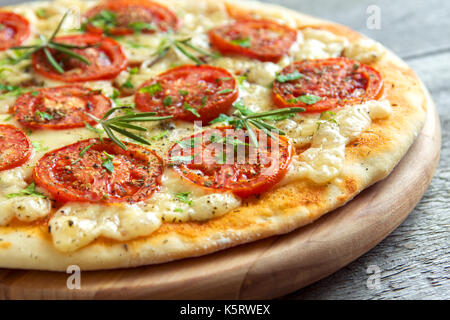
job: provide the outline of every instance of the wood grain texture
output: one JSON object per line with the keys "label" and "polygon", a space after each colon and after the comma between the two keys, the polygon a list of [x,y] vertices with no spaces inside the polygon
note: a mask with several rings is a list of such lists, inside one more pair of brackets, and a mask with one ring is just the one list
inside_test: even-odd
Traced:
{"label": "wood grain texture", "polygon": [[[431,92],[441,118],[442,134],[442,148],[440,164],[430,187],[421,201],[403,224],[373,249],[331,276],[286,297],[288,299],[450,299],[450,260],[449,247],[450,205],[448,200],[450,191],[450,115],[448,111],[450,100],[450,20],[447,15],[450,10],[450,1],[434,0],[427,1],[415,0],[313,0],[260,0],[264,2],[275,3],[313,15],[344,24],[381,42],[407,61],[416,71]],[[381,8],[382,30],[368,30],[366,26],[366,10],[369,5],[377,5]],[[382,272],[381,290],[368,290],[366,286],[368,276],[366,272],[368,265],[378,265]],[[24,2],[19,0],[0,0],[0,5]]]}
{"label": "wood grain texture", "polygon": [[425,127],[411,148],[389,177],[367,189],[346,205],[326,215],[312,224],[285,235],[273,237],[264,240],[230,249],[202,257],[182,260],[160,265],[124,270],[85,272],[81,273],[81,290],[68,290],[66,284],[68,276],[63,273],[15,270],[0,270],[0,299],[9,299],[94,298],[101,299],[256,299],[275,298],[312,283],[338,270],[369,250],[395,229],[408,215],[423,195],[434,173],[439,157],[441,138],[439,120],[435,110],[431,105]]}

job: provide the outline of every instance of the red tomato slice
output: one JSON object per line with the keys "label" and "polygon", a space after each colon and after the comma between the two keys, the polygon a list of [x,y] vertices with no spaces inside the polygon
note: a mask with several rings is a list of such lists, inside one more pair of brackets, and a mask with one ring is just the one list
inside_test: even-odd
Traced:
{"label": "red tomato slice", "polygon": [[278,62],[288,51],[297,38],[297,31],[272,21],[264,20],[251,20],[249,19],[236,22],[228,25],[222,26],[212,29],[209,33],[209,37],[212,45],[223,54],[242,55],[262,61]]}
{"label": "red tomato slice", "polygon": [[88,32],[99,33],[105,33],[117,36],[131,34],[137,30],[146,33],[154,33],[156,30],[161,31],[176,30],[178,26],[178,18],[173,12],[166,7],[160,4],[154,2],[142,0],[118,0],[99,5],[87,12],[86,17],[88,20],[87,28]]}
{"label": "red tomato slice", "polygon": [[82,35],[74,35],[58,37],[53,40],[56,42],[81,46],[94,45],[98,46],[82,49],[77,49],[71,50],[83,56],[90,62],[90,65],[84,63],[63,53],[52,50],[51,51],[55,58],[64,70],[63,74],[58,73],[49,62],[44,52],[41,50],[33,54],[32,61],[34,69],[43,76],[60,81],[69,82],[91,81],[112,79],[127,67],[127,60],[122,48],[116,41],[98,35],[88,34]]}
{"label": "red tomato slice", "polygon": [[18,46],[22,44],[29,36],[31,31],[29,22],[23,17],[17,14],[10,12],[0,11],[0,50],[5,50],[11,47]]}
{"label": "red tomato slice", "polygon": [[248,134],[243,130],[236,130],[230,127],[220,127],[202,132],[191,136],[174,145],[169,152],[169,159],[173,165],[174,170],[181,176],[189,181],[208,189],[214,189],[220,191],[231,191],[238,196],[243,197],[259,194],[270,189],[285,176],[294,153],[294,149],[287,139],[281,136],[277,139],[271,139],[263,132],[256,130],[260,147],[255,148],[249,140]]}
{"label": "red tomato slice", "polygon": [[104,144],[98,139],[88,139],[49,152],[40,159],[34,170],[33,175],[37,184],[48,191],[57,201],[66,202],[70,201],[87,202],[127,202],[132,203],[147,200],[159,188],[160,180],[163,170],[163,160],[154,152],[135,144],[127,143],[127,152],[108,139],[104,139]]}
{"label": "red tomato slice", "polygon": [[281,108],[290,107],[302,107],[306,109],[306,112],[321,112],[339,107],[345,105],[361,103],[367,100],[378,98],[382,92],[383,82],[381,74],[371,67],[350,59],[344,58],[329,58],[331,59],[308,60],[297,62],[283,69],[280,75],[284,76],[301,75],[299,79],[282,82],[275,80],[273,88],[273,99],[276,106]]}
{"label": "red tomato slice", "polygon": [[14,106],[14,111],[15,117],[20,124],[26,127],[34,129],[65,129],[83,127],[86,122],[92,125],[96,122],[85,114],[87,113],[92,114],[98,118],[102,117],[106,111],[112,107],[111,100],[97,91],[92,91],[86,88],[79,86],[73,85],[67,86],[42,89],[37,91],[21,95],[17,100]]}
{"label": "red tomato slice", "polygon": [[32,151],[32,144],[24,132],[15,127],[11,125],[0,125],[0,171],[11,169],[20,166],[26,162],[30,158]]}
{"label": "red tomato slice", "polygon": [[145,83],[141,87],[135,97],[135,102],[138,109],[142,111],[156,112],[160,115],[173,115],[175,119],[190,121],[200,121],[206,123],[216,118],[222,113],[226,113],[238,97],[239,93],[236,80],[229,72],[224,69],[205,65],[199,66],[187,65],[172,69]]}

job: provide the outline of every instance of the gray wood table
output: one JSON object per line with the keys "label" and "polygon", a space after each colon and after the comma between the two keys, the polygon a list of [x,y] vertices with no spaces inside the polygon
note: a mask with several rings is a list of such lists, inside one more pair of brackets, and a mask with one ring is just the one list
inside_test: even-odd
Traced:
{"label": "gray wood table", "polygon": [[[442,148],[440,164],[431,185],[424,197],[403,224],[373,249],[341,270],[324,279],[285,297],[287,299],[450,299],[450,243],[449,239],[450,223],[449,215],[450,211],[450,106],[450,1],[436,0],[345,0],[263,0],[264,2],[275,3],[319,17],[344,24],[382,43],[396,53],[410,64],[427,86],[433,97],[440,115],[442,130]],[[381,29],[371,29],[367,27],[368,7],[376,5],[381,11]],[[369,266],[376,266],[381,273],[380,285],[373,289],[368,288],[367,283],[371,274],[368,274]],[[15,0],[0,0],[0,5],[24,2]]]}

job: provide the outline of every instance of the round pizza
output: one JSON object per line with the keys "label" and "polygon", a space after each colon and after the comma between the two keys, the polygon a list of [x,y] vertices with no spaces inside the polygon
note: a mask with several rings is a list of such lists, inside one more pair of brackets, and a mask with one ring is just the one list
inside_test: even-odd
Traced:
{"label": "round pizza", "polygon": [[255,2],[231,0],[112,0],[108,1],[57,0],[46,2],[35,2],[0,9],[0,267],[63,271],[70,265],[78,265],[83,270],[122,268],[161,263],[202,255],[294,230],[345,204],[364,189],[387,176],[406,153],[424,124],[427,107],[432,106],[428,93],[413,71],[401,60],[380,44],[343,26],[317,19],[280,7]]}

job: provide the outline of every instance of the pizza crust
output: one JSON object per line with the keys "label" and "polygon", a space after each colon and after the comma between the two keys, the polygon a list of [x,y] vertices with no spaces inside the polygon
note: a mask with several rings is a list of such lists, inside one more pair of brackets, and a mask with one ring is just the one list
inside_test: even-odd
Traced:
{"label": "pizza crust", "polygon": [[[324,185],[318,185],[306,180],[288,184],[266,193],[258,199],[247,200],[241,207],[221,217],[203,222],[165,223],[151,235],[121,243],[102,238],[79,250],[69,254],[58,251],[54,246],[47,230],[41,226],[18,224],[0,228],[0,266],[7,268],[36,269],[63,271],[70,265],[78,265],[83,270],[122,268],[161,263],[184,258],[198,256],[268,237],[289,232],[314,221],[326,213],[347,203],[361,191],[376,182],[386,177],[405,154],[419,133],[425,121],[426,110],[434,106],[425,88],[413,71],[399,58],[389,51],[373,65],[385,78],[384,95],[391,103],[394,112],[387,118],[373,121],[370,128],[346,146],[346,154],[343,171],[339,177]],[[235,16],[252,15],[279,20],[288,25],[295,26],[326,25],[352,42],[364,38],[346,27],[310,17],[281,7],[256,2],[221,0],[225,2],[229,12]]]}

